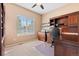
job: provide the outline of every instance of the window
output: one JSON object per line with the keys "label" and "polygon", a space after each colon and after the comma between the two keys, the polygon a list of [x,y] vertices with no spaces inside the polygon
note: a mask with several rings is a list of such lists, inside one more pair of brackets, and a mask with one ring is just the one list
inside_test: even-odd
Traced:
{"label": "window", "polygon": [[35,31],[34,26],[34,18],[32,17],[33,18],[28,18],[28,17],[21,15],[16,16],[18,17],[17,21],[18,19],[17,24],[17,34],[20,35],[25,35],[34,34],[34,29]]}

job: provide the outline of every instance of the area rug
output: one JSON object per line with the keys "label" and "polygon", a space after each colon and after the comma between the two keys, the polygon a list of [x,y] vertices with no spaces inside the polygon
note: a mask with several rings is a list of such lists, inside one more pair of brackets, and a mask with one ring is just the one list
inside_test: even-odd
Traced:
{"label": "area rug", "polygon": [[36,49],[40,51],[40,53],[41,53],[47,56],[54,56],[54,46],[50,47],[51,44],[49,44],[45,42],[40,44],[34,47],[36,48]]}

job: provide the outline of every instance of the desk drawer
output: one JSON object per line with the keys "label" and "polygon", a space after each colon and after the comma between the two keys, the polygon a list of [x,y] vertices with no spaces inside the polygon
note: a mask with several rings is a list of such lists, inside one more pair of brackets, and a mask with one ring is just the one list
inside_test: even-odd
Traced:
{"label": "desk drawer", "polygon": [[78,42],[78,35],[66,35],[64,34],[60,37],[65,40],[69,40],[73,41]]}

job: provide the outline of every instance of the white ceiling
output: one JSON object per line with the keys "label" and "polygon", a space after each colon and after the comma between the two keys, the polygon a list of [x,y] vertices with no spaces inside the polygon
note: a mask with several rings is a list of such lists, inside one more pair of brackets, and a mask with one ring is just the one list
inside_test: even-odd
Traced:
{"label": "white ceiling", "polygon": [[31,7],[35,4],[33,3],[15,3],[18,5],[28,9],[37,13],[42,14],[49,12],[56,9],[61,7],[67,4],[65,3],[42,3],[44,7],[43,11],[40,7],[41,6],[36,6],[33,8]]}

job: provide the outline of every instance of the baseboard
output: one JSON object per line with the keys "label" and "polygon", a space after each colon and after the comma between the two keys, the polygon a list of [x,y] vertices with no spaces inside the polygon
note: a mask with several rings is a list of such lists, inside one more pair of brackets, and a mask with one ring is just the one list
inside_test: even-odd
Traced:
{"label": "baseboard", "polygon": [[33,40],[21,41],[11,44],[6,45],[5,48],[12,47],[14,46],[23,44],[31,41],[37,40],[39,39],[33,39]]}

